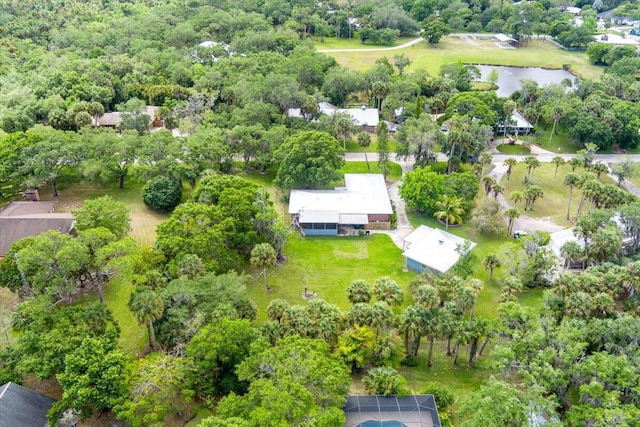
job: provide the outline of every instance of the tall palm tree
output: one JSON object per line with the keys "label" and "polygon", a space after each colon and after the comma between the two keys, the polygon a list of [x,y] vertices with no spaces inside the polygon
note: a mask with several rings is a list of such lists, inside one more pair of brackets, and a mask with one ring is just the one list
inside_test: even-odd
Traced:
{"label": "tall palm tree", "polygon": [[357,136],[358,145],[363,148],[365,149],[364,153],[367,166],[367,170],[370,171],[370,165],[368,161],[367,153],[366,149],[370,146],[371,142],[371,137],[369,133],[365,132],[360,132]]}
{"label": "tall palm tree", "polygon": [[484,185],[485,194],[488,195],[491,190],[496,183],[497,183],[495,179],[490,176],[486,176],[482,178],[483,187]]}
{"label": "tall palm tree", "polygon": [[490,282],[492,279],[493,272],[495,268],[499,268],[501,266],[501,262],[499,258],[494,254],[490,254],[485,257],[485,258],[482,263],[485,268],[486,269],[490,271]]}
{"label": "tall palm tree", "polygon": [[144,291],[138,291],[131,294],[128,304],[130,309],[140,324],[146,324],[149,332],[149,346],[155,349],[156,343],[153,322],[162,316],[164,309],[164,303],[161,297],[151,290],[146,290]]}
{"label": "tall palm tree", "polygon": [[495,199],[497,199],[498,195],[503,193],[504,191],[504,187],[498,183],[497,183],[493,186],[492,191]]}
{"label": "tall palm tree", "polygon": [[527,166],[528,175],[530,175],[533,171],[533,170],[541,165],[540,161],[535,157],[533,156],[529,156],[524,159],[524,162]]}
{"label": "tall palm tree", "polygon": [[409,305],[403,312],[400,317],[399,324],[399,329],[404,334],[405,358],[416,356],[418,351],[423,325],[425,311],[421,307],[414,305]]}
{"label": "tall palm tree", "polygon": [[530,185],[524,190],[523,195],[525,199],[525,211],[528,206],[531,211],[535,202],[538,198],[542,198],[544,194],[542,188],[537,185]]}
{"label": "tall palm tree", "polygon": [[387,327],[392,323],[393,319],[393,313],[390,307],[386,302],[382,301],[378,301],[372,305],[371,314],[370,326],[376,329],[376,333],[375,335],[376,341],[378,340],[380,329]]}
{"label": "tall palm tree", "polygon": [[509,181],[513,166],[515,166],[517,162],[518,161],[514,158],[506,158],[503,164],[508,168],[506,172],[507,178]]}
{"label": "tall palm tree", "polygon": [[444,220],[447,231],[450,224],[462,224],[462,217],[465,212],[464,208],[462,207],[463,199],[444,195],[435,203],[436,211],[433,215],[440,220]]}
{"label": "tall palm tree", "polygon": [[286,311],[290,306],[288,302],[284,299],[278,298],[271,301],[267,307],[267,316],[269,320],[274,321],[280,323],[283,316]]}
{"label": "tall palm tree", "polygon": [[552,159],[552,163],[555,165],[554,178],[557,176],[558,168],[566,163],[564,159],[565,158],[563,158],[559,156],[556,156]]}
{"label": "tall palm tree", "polygon": [[492,156],[490,153],[484,152],[480,154],[478,161],[481,166],[481,177],[484,176],[485,168],[487,166],[491,164],[492,160]]}
{"label": "tall palm tree", "polygon": [[578,185],[580,181],[579,177],[576,173],[570,172],[565,175],[563,180],[563,184],[569,186],[569,194],[568,207],[567,211],[566,220],[569,220],[570,216],[570,212],[572,199],[572,194],[574,186]]}
{"label": "tall palm tree", "polygon": [[275,249],[268,243],[262,243],[254,246],[251,252],[250,264],[255,267],[261,269],[261,274],[264,278],[266,291],[271,289],[268,283],[267,274],[268,269],[275,267],[277,256]]}
{"label": "tall palm tree", "polygon": [[369,326],[371,322],[372,316],[372,310],[371,306],[366,303],[357,303],[351,306],[347,314],[347,318],[349,323],[354,326]]}
{"label": "tall palm tree", "polygon": [[518,210],[514,208],[509,208],[511,209],[507,209],[504,213],[505,215],[508,219],[508,224],[507,235],[511,235],[513,231],[513,227],[516,219],[520,216],[520,214]]}

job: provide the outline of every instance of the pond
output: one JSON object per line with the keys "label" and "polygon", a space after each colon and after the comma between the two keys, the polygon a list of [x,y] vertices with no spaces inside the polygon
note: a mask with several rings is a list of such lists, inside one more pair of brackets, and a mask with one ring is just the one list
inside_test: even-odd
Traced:
{"label": "pond", "polygon": [[531,79],[537,81],[540,87],[550,84],[555,84],[560,83],[567,78],[574,82],[576,77],[566,70],[551,70],[533,67],[520,67],[498,66],[477,65],[481,72],[481,80],[486,81],[492,69],[497,69],[499,76],[497,84],[499,87],[496,92],[499,97],[507,97],[520,88],[520,79]]}

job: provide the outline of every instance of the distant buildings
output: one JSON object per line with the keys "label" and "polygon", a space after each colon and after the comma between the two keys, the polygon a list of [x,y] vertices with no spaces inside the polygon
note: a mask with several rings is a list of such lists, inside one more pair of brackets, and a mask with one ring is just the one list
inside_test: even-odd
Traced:
{"label": "distant buildings", "polygon": [[403,255],[406,259],[406,263],[407,267],[420,273],[429,270],[436,273],[445,273],[457,263],[460,257],[459,247],[463,246],[466,241],[470,243],[469,249],[474,248],[477,244],[442,230],[422,225],[404,238],[404,247],[405,251]]}
{"label": "distant buildings", "polygon": [[[375,108],[368,108],[364,105],[358,108],[341,109],[327,102],[318,102],[318,113],[330,116],[338,114],[346,114],[350,116],[353,124],[359,126],[364,131],[374,133],[380,121],[379,116],[379,111]],[[292,108],[287,111],[288,117],[293,117],[304,118],[301,108]]]}

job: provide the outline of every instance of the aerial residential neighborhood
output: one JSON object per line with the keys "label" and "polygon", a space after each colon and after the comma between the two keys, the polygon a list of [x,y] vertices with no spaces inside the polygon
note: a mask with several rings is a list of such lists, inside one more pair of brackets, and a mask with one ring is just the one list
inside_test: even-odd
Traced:
{"label": "aerial residential neighborhood", "polygon": [[376,0],[148,1],[64,2],[25,0],[2,3],[0,42],[0,427],[69,426],[104,427],[303,427],[440,427],[637,426],[640,419],[640,104],[640,12],[631,0],[557,2]]}

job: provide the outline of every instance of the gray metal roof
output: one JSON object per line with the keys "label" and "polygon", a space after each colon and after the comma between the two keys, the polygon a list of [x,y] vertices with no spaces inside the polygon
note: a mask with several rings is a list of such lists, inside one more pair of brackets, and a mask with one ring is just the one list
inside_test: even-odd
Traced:
{"label": "gray metal roof", "polygon": [[343,409],[347,420],[343,427],[357,427],[361,425],[374,426],[389,425],[390,420],[406,427],[441,427],[440,420],[433,395],[410,395],[402,397],[392,396],[357,396],[353,395],[348,397]]}
{"label": "gray metal roof", "polygon": [[46,415],[55,400],[49,397],[11,382],[0,386],[0,426],[15,427],[43,427],[49,424]]}

